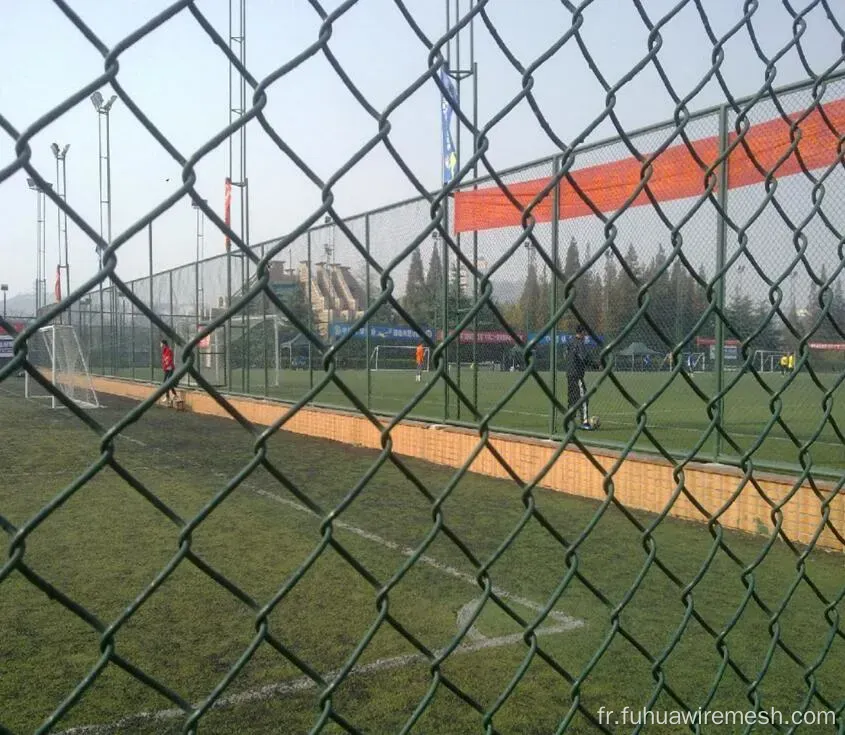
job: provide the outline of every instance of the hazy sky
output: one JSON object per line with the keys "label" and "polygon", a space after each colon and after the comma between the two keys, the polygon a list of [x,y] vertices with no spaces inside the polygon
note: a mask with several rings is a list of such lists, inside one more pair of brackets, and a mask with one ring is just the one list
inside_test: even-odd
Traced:
{"label": "hazy sky", "polygon": [[[228,62],[186,9],[119,56],[119,77],[124,88],[186,158],[228,123]],[[3,0],[0,28],[0,112],[21,132],[103,71],[103,58],[50,0]],[[320,53],[270,87],[266,114],[280,135],[321,177],[328,178],[377,132],[377,124],[354,99]],[[374,108],[383,109],[427,69],[427,53],[391,0],[360,0],[334,24],[329,46]],[[182,171],[118,99],[111,114],[113,233],[115,237],[178,188]],[[320,206],[320,193],[252,122],[248,128],[251,242],[285,234]],[[32,139],[32,163],[48,181],[56,178],[50,143],[71,144],[67,160],[68,200],[96,231],[99,227],[97,171],[97,114],[86,99]],[[316,40],[321,20],[307,0],[247,0],[247,66],[258,80],[278,68]],[[555,132],[568,142],[604,109],[604,92],[572,41],[537,71],[534,92]],[[595,0],[584,12],[583,38],[603,75],[614,83],[647,53],[647,30],[632,0]],[[10,295],[32,291],[35,274],[36,201],[21,170],[0,183],[3,228],[0,240],[0,281],[10,283]],[[430,81],[391,114],[391,139],[418,177],[431,189],[440,183],[439,89]],[[571,15],[558,0],[488,0],[487,9],[501,36],[524,65],[530,64],[571,26]],[[416,194],[383,147],[378,147],[335,186],[336,209],[346,216]],[[679,94],[686,95],[710,68],[712,49],[692,1],[664,29],[660,58]],[[70,4],[107,46],[112,46],[170,4],[159,0],[70,0]],[[492,163],[501,168],[556,152],[524,101],[490,132]],[[480,121],[484,124],[518,93],[522,82],[481,23],[476,26]],[[627,130],[672,117],[673,103],[651,65],[620,91],[616,108]],[[190,262],[195,252],[195,215],[186,197],[154,223],[155,270]],[[756,55],[746,29],[727,44],[723,71],[735,95],[754,93],[763,84],[765,65]],[[841,39],[820,5],[808,15],[803,47],[814,70],[821,73],[842,55]],[[793,20],[781,2],[761,0],[752,24],[766,55],[776,55],[793,35]],[[222,214],[227,147],[222,145],[199,162],[197,191]],[[70,263],[72,286],[91,276],[97,264],[93,243],[70,223]],[[407,7],[432,40],[445,32],[443,0],[406,0]],[[145,274],[147,266],[146,234],[127,242],[118,252],[118,273],[128,280]],[[715,33],[720,36],[739,19],[743,2],[702,0]],[[221,0],[197,0],[196,5],[223,36],[228,37],[228,3]],[[56,207],[47,203],[48,293],[58,256]],[[776,86],[805,77],[795,49],[777,61]],[[722,91],[712,82],[689,105],[693,110],[721,102]],[[654,23],[677,4],[675,0],[650,0],[644,3]],[[223,236],[206,226],[205,256],[223,253]],[[14,160],[14,140],[0,132],[0,169]],[[417,233],[404,226],[397,230],[396,249]],[[840,24],[845,24],[842,0],[830,0]],[[593,141],[612,133],[606,124],[590,136]],[[471,85],[466,84],[463,105],[469,112]],[[341,4],[333,0],[322,5],[329,12]]]}

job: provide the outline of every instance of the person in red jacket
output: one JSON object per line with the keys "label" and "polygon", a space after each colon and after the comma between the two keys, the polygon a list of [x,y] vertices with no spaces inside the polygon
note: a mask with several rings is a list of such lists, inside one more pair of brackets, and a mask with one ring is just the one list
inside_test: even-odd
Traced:
{"label": "person in red jacket", "polygon": [[[165,383],[172,375],[175,368],[173,351],[166,339],[161,339],[161,362]],[[177,397],[174,385],[167,390],[164,399],[169,405]]]}

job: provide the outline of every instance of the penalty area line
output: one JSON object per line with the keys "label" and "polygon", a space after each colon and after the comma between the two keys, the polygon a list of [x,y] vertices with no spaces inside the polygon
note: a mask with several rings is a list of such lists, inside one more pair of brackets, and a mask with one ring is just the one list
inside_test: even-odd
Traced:
{"label": "penalty area line", "polygon": [[[307,675],[222,697],[212,705],[212,710],[266,701],[272,698],[285,697],[316,688],[317,683]],[[173,720],[189,715],[180,709],[173,708],[154,711],[140,712],[110,723],[77,726],[56,733],[56,735],[108,735],[121,732],[128,726]],[[428,659],[421,652],[384,658],[354,667],[348,674],[348,678],[398,669],[419,663],[425,663]],[[465,655],[515,644],[523,641],[523,633],[516,633],[493,638],[487,638],[459,645],[450,656]],[[562,624],[535,630],[535,636],[542,637],[568,632],[572,628],[568,625]],[[327,685],[333,683],[342,671],[338,669],[332,671],[325,677]],[[443,649],[435,652],[437,656],[442,655]]]}

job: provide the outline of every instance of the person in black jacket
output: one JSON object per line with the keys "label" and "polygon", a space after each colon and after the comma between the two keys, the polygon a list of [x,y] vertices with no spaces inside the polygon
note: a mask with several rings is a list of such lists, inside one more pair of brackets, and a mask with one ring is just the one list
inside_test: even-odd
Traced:
{"label": "person in black jacket", "polygon": [[[584,378],[588,362],[588,354],[585,339],[585,331],[583,325],[577,324],[575,332],[575,337],[570,348],[570,358],[567,376],[568,390],[568,403],[570,408],[580,399],[586,396],[587,389]],[[592,430],[592,425],[589,419],[589,411],[588,402],[586,398],[579,408],[582,430]]]}

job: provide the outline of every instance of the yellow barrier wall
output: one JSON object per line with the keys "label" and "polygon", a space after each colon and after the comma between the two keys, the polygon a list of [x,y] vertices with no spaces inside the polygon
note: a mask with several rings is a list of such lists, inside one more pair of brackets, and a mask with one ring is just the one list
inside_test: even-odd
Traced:
{"label": "yellow barrier wall", "polygon": [[[772,532],[771,507],[760,494],[762,490],[774,504],[792,494],[782,508],[784,533],[794,542],[810,543],[822,521],[822,503],[834,494],[831,484],[815,482],[821,498],[806,483],[793,493],[795,480],[785,476],[755,472],[754,477],[760,491],[735,468],[698,463],[687,465],[683,474],[684,487],[710,515],[718,512],[725,503],[728,507],[718,520],[724,527],[754,533]],[[467,429],[407,421],[391,430],[394,453],[452,467],[461,466],[479,441],[477,433]],[[632,454],[624,459],[614,476],[612,488],[616,498],[628,508],[662,513],[676,488],[671,465],[661,458]],[[308,406],[295,414],[283,428],[287,431],[380,450],[380,432],[364,417],[355,413]],[[577,449],[566,449],[539,483],[541,487],[598,500],[605,498],[604,475]],[[499,433],[491,434],[491,443],[525,483],[533,479],[553,454],[555,445],[550,441]],[[290,403],[238,396],[226,397],[247,420],[259,425],[271,425],[290,408]],[[149,396],[154,386],[149,383],[93,376],[95,391],[140,400]],[[230,416],[205,392],[181,389],[185,396],[186,409],[203,415]],[[471,472],[498,478],[510,477],[488,449],[484,449],[471,466]],[[708,519],[681,493],[668,515],[704,523]],[[839,492],[829,505],[829,523],[841,533],[845,532],[845,493]],[[827,526],[822,532],[816,545],[841,551],[845,548]],[[610,469],[620,454],[598,448],[590,449],[605,471]]]}

